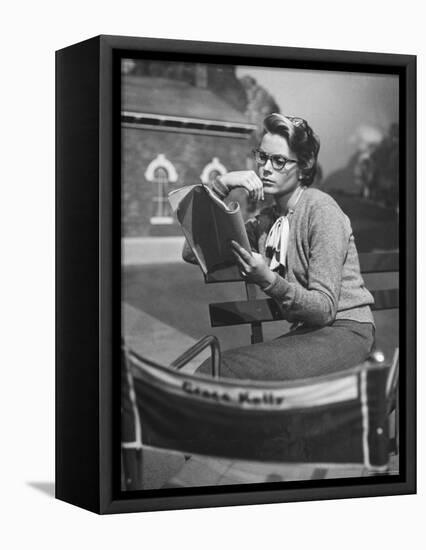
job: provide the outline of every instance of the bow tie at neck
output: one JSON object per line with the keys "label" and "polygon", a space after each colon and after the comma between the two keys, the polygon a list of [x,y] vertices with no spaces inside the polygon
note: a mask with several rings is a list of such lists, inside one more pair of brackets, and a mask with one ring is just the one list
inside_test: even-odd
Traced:
{"label": "bow tie at neck", "polygon": [[268,234],[266,241],[266,255],[270,260],[270,269],[275,270],[281,266],[286,270],[286,260],[289,236],[289,218],[293,213],[296,206],[305,188],[306,187],[299,187],[294,192],[289,199],[287,207],[287,214],[279,217],[272,226]]}

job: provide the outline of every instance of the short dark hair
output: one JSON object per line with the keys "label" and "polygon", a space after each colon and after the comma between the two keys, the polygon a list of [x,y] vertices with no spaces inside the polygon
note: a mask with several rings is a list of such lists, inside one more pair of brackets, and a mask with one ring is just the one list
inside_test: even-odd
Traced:
{"label": "short dark hair", "polygon": [[298,117],[286,116],[276,113],[272,113],[265,118],[263,123],[264,127],[264,134],[269,133],[278,135],[286,139],[290,148],[295,154],[299,162],[301,174],[302,183],[307,186],[311,185],[315,177],[317,166],[317,159],[320,146],[320,142],[318,137],[309,125],[306,120]]}

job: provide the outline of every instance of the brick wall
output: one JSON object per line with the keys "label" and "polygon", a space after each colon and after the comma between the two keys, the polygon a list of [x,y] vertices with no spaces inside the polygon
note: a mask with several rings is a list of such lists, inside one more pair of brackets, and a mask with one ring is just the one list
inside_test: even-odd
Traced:
{"label": "brick wall", "polygon": [[206,164],[210,163],[213,157],[217,157],[227,170],[239,170],[247,168],[251,145],[248,139],[151,130],[138,128],[122,127],[122,235],[128,237],[138,237],[154,235],[181,235],[180,229],[176,222],[172,225],[150,225],[150,219],[154,212],[153,198],[156,190],[155,185],[145,180],[145,172],[148,166],[159,154],[163,154],[174,166],[178,174],[178,182],[169,184],[169,191],[187,185],[200,183],[200,176]]}

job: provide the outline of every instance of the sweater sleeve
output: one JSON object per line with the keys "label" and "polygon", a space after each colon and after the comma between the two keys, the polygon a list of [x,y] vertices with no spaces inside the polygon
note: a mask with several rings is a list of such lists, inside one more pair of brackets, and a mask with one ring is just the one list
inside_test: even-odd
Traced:
{"label": "sweater sleeve", "polygon": [[340,291],[343,266],[348,249],[349,241],[352,233],[349,220],[342,211],[332,204],[327,204],[317,208],[312,212],[308,227],[309,256],[306,288],[297,282],[289,282],[277,274],[274,282],[263,291],[276,300],[282,308],[284,317],[291,322],[302,322],[312,326],[324,326],[333,322],[336,316]]}
{"label": "sweater sleeve", "polygon": [[227,185],[223,183],[221,178],[220,177],[216,177],[214,181],[210,184],[211,189],[215,192],[217,196],[223,200],[228,195],[230,191]]}

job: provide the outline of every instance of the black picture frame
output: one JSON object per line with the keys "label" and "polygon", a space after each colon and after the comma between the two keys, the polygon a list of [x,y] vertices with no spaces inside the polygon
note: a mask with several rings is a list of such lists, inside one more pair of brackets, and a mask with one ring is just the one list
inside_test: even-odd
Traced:
{"label": "black picture frame", "polygon": [[[101,514],[157,510],[403,494],[416,493],[416,116],[416,57],[409,55],[322,50],[111,36],[99,36],[56,52],[56,416],[56,498]],[[263,484],[122,493],[120,489],[119,416],[120,309],[120,225],[119,198],[120,164],[116,159],[120,142],[120,110],[116,106],[120,82],[116,75],[119,59],[126,57],[243,64],[311,69],[396,74],[400,80],[400,248],[402,255],[400,274],[400,338],[401,345],[400,394],[400,473],[396,476],[375,476],[363,478]]]}

